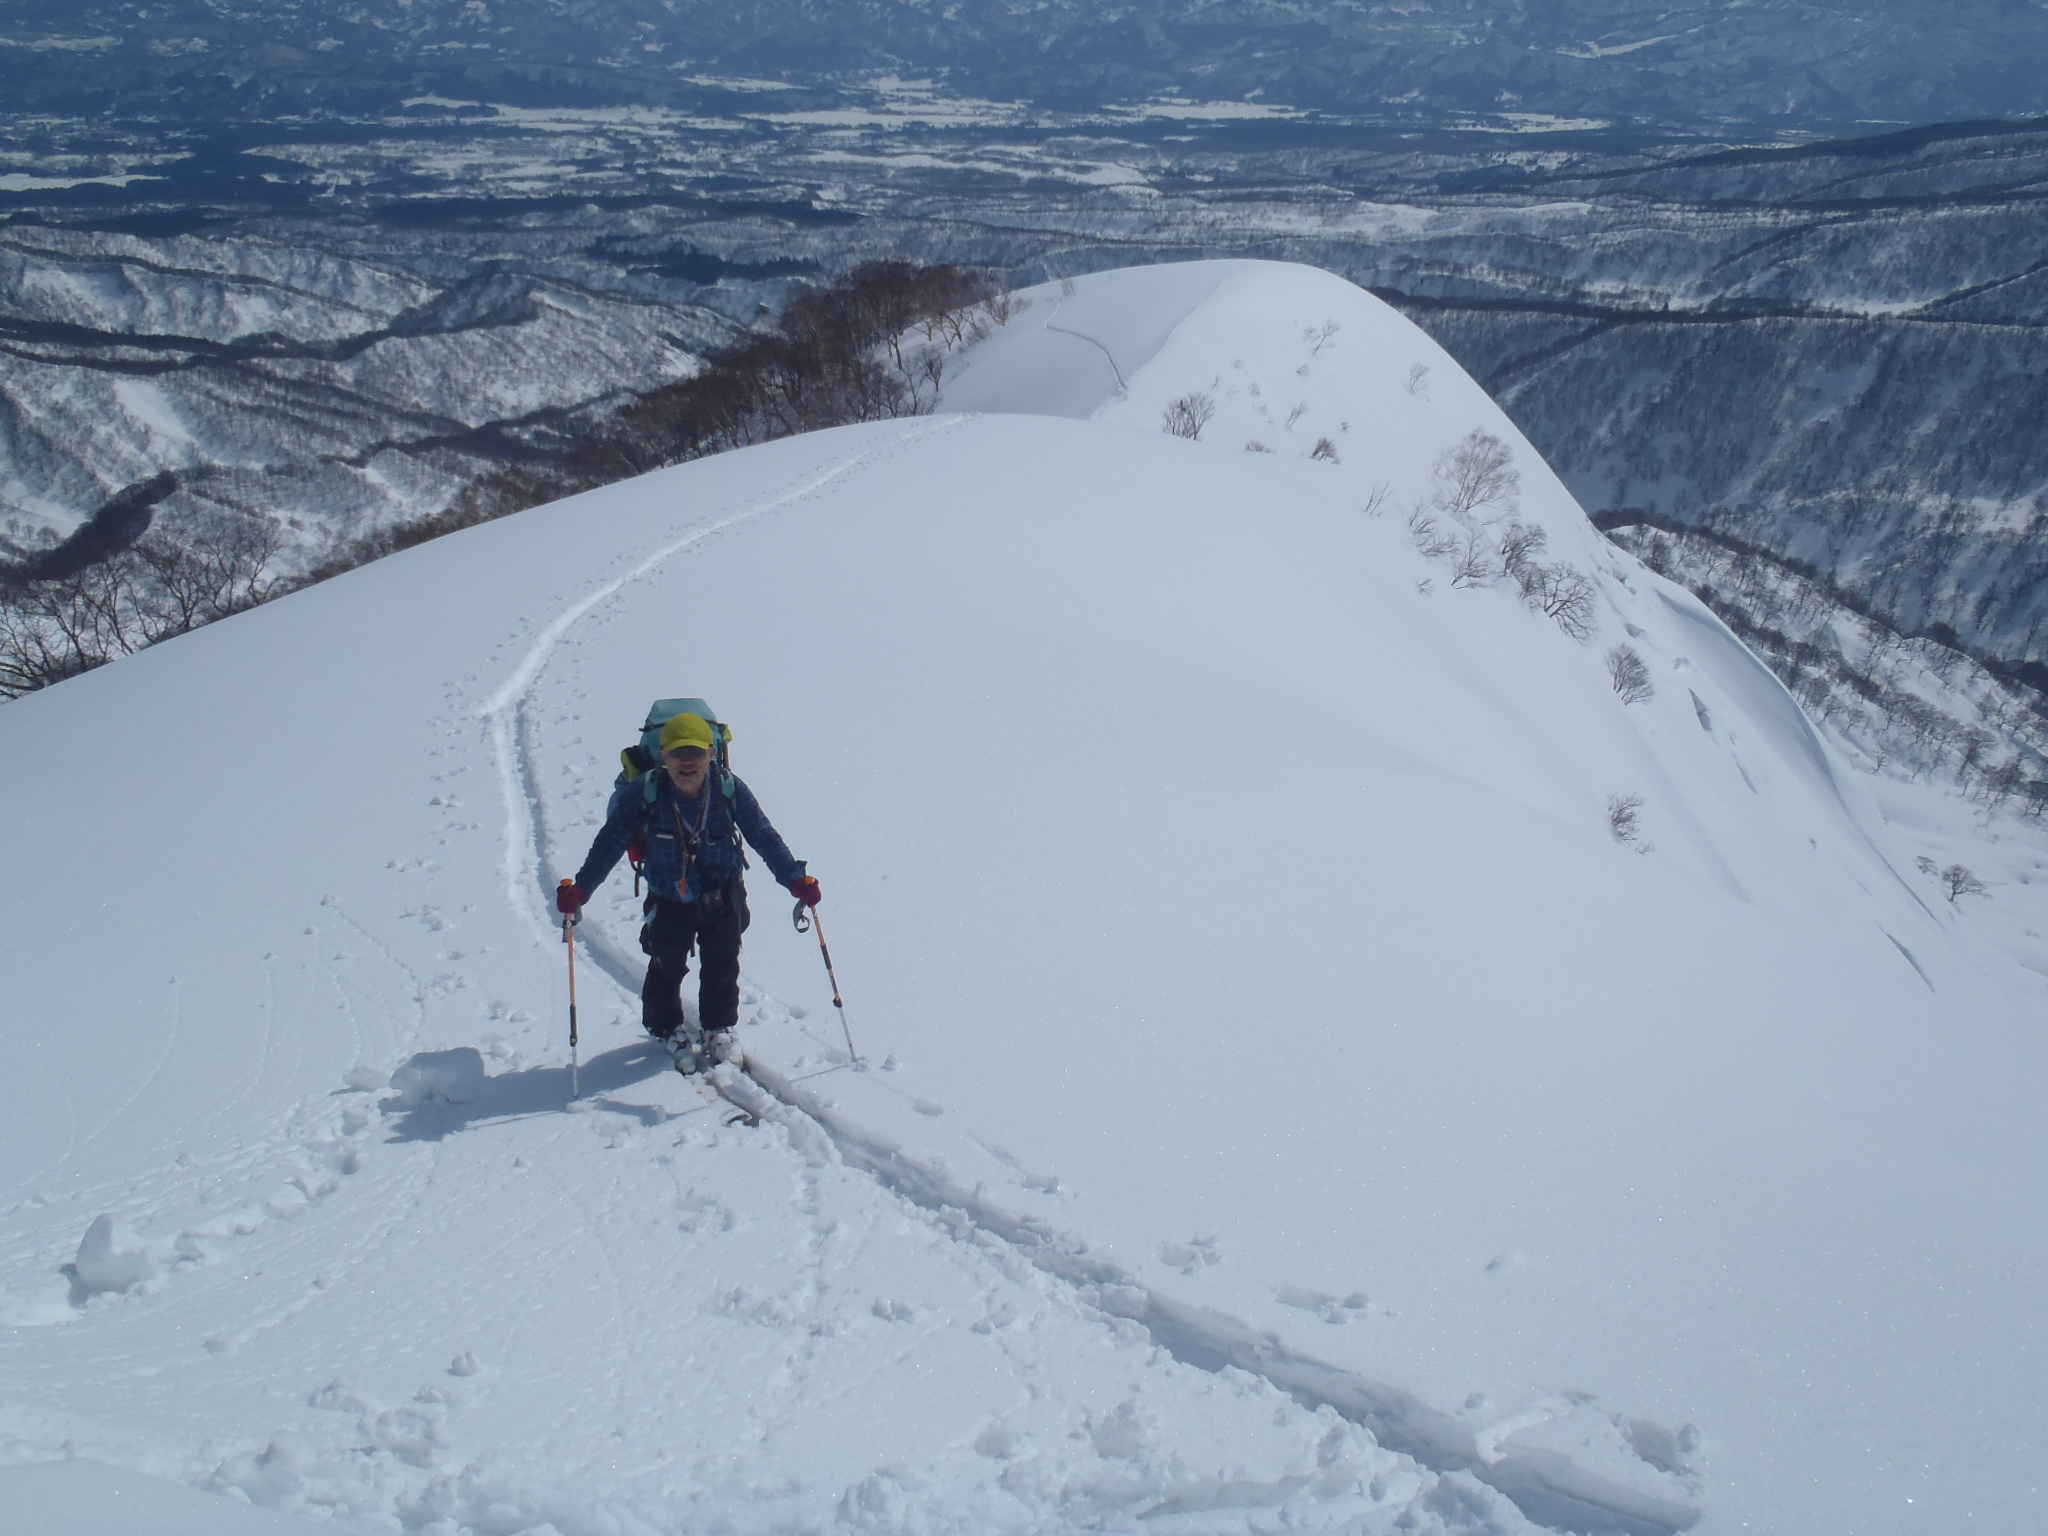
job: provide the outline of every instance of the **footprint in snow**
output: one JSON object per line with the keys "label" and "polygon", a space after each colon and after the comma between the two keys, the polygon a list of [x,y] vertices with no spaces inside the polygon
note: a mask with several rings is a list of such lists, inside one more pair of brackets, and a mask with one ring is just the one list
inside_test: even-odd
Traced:
{"label": "footprint in snow", "polygon": [[1158,1251],[1161,1262],[1191,1277],[1203,1268],[1216,1265],[1222,1258],[1218,1237],[1212,1236],[1192,1238],[1188,1244],[1178,1245],[1162,1243]]}
{"label": "footprint in snow", "polygon": [[1355,1291],[1341,1300],[1328,1294],[1296,1287],[1282,1287],[1274,1294],[1281,1304],[1312,1313],[1328,1324],[1344,1325],[1369,1308],[1369,1299],[1362,1291]]}

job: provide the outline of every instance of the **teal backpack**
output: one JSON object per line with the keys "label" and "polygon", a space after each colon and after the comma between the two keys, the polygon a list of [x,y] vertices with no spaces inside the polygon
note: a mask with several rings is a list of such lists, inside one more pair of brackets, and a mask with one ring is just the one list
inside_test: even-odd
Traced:
{"label": "teal backpack", "polygon": [[700,698],[659,699],[648,710],[639,741],[621,751],[622,772],[620,783],[644,782],[646,803],[652,805],[656,797],[657,781],[650,775],[661,763],[660,735],[668,721],[677,714],[696,714],[712,725],[714,738],[713,764],[723,795],[729,799],[735,794],[735,782],[730,770],[728,748],[733,734],[729,726],[719,721],[709,705]]}
{"label": "teal backpack", "polygon": [[[719,721],[710,706],[700,698],[659,699],[648,709],[639,740],[621,751],[622,770],[618,784],[641,783],[646,805],[652,807],[657,799],[661,758],[660,739],[664,725],[676,714],[696,714],[712,724],[714,737],[713,766],[723,795],[730,801],[735,792],[735,782],[730,770],[728,746],[732,738],[731,727]],[[638,896],[644,865],[644,852],[637,844],[628,854],[634,874],[634,892]]]}

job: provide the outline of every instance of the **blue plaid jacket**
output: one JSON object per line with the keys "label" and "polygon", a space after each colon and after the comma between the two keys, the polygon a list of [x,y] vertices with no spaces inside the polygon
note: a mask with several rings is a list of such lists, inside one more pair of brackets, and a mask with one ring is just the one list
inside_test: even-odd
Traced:
{"label": "blue plaid jacket", "polygon": [[651,806],[645,797],[644,780],[618,784],[610,800],[607,817],[577,875],[576,882],[592,892],[608,876],[635,837],[646,834],[646,877],[651,894],[668,900],[690,900],[742,880],[743,857],[735,831],[761,856],[779,884],[786,886],[805,877],[805,862],[794,859],[746,784],[736,778],[730,799],[720,791],[715,770],[696,803],[684,798],[665,773],[656,768],[657,794]]}

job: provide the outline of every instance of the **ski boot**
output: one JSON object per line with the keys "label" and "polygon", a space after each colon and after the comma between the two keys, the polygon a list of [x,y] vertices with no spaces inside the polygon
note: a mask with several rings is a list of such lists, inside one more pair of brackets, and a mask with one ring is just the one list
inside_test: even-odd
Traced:
{"label": "ski boot", "polygon": [[669,1060],[679,1073],[690,1075],[698,1071],[703,1063],[701,1049],[692,1032],[685,1027],[670,1035],[650,1035],[651,1039]]}

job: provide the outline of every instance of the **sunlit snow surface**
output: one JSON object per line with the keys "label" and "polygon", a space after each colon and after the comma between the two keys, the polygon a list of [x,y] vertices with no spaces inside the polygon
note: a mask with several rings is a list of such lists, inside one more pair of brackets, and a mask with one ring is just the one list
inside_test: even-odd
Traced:
{"label": "sunlit snow surface", "polygon": [[[2018,1531],[2041,1514],[2044,984],[1933,894],[1873,802],[1772,680],[1695,601],[1605,545],[1500,414],[1423,335],[1355,288],[1304,269],[1239,263],[1110,274],[1046,290],[954,371],[947,405],[982,412],[840,430],[700,462],[436,542],[0,710],[7,1112],[0,1130],[0,1531],[39,1531],[164,1478],[334,1529],[480,1532],[1261,1530]],[[582,858],[623,745],[651,697],[704,694],[736,725],[735,763],[813,871],[865,1071],[849,1070],[816,947],[757,869],[742,1034],[756,1067],[725,1088],[766,1118],[747,1128],[641,1047],[630,886],[614,876],[582,930],[583,1108],[568,1111],[565,959],[545,890]],[[1599,636],[1573,642],[1498,585],[1455,591],[1403,524],[1438,452],[1478,427],[1516,445],[1524,515],[1600,584]],[[1626,638],[1652,667],[1654,699],[1622,705],[1602,653]],[[1191,390],[1218,402],[1201,443],[1164,436],[1160,409]],[[1612,794],[1643,797],[1638,845],[1609,835]],[[54,1476],[63,1457],[118,1466],[127,1479]]]}

